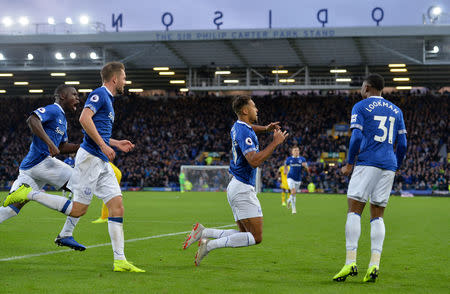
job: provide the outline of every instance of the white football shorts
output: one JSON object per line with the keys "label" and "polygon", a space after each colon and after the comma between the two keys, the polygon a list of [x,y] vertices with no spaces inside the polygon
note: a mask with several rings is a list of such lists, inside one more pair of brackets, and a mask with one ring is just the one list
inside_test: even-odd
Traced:
{"label": "white football shorts", "polygon": [[42,161],[38,164],[34,166],[29,169],[21,170],[20,168],[18,178],[14,182],[10,190],[10,192],[17,190],[22,184],[26,184],[30,186],[34,191],[39,191],[47,184],[59,189],[67,183],[72,175],[73,171],[72,167],[60,160],[49,156]]}
{"label": "white football shorts", "polygon": [[347,197],[357,201],[366,203],[370,198],[370,203],[379,206],[386,207],[391,193],[395,175],[395,171],[381,169],[381,168],[370,166],[356,166],[353,172],[348,186]]}
{"label": "white football shorts", "polygon": [[298,192],[301,184],[301,181],[296,181],[291,178],[287,178],[288,185],[290,190],[295,189],[297,193]]}
{"label": "white football shorts", "polygon": [[234,177],[233,177],[230,182],[227,188],[227,198],[233,213],[235,221],[245,219],[263,216],[261,206],[254,187],[250,185],[243,183]]}
{"label": "white football shorts", "polygon": [[109,163],[104,161],[98,157],[91,154],[82,148],[79,148],[75,160],[75,165],[73,174],[68,183],[68,187],[72,192],[74,196],[73,201],[88,205],[89,205],[94,194],[105,203],[117,196],[123,195],[114,173],[113,169]]}

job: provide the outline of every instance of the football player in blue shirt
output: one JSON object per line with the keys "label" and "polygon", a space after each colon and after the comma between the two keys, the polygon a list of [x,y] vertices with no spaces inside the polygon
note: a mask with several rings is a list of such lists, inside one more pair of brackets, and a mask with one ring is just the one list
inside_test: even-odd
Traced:
{"label": "football player in blue shirt", "polygon": [[[47,184],[51,185],[58,189],[68,190],[66,185],[72,174],[72,169],[69,165],[54,157],[59,154],[75,153],[78,150],[79,144],[68,143],[67,129],[66,112],[75,112],[79,101],[78,94],[75,88],[67,85],[61,85],[56,88],[54,95],[55,97],[55,103],[34,110],[27,119],[27,123],[33,134],[33,139],[28,153],[21,163],[19,169],[19,174],[12,186],[10,192],[17,190],[21,185],[26,184],[34,190],[39,191]],[[26,202],[22,203],[13,203],[5,207],[0,207],[0,223],[12,217],[17,215]],[[80,245],[79,249],[83,250],[84,246]]]}
{"label": "football player in blue shirt", "polygon": [[[363,282],[375,282],[379,273],[379,266],[385,233],[385,226],[383,220],[384,211],[392,189],[395,173],[400,167],[405,156],[407,147],[406,130],[402,112],[395,104],[381,97],[381,93],[384,87],[384,80],[379,74],[370,74],[363,83],[361,93],[363,100],[355,104],[352,110],[350,126],[352,130],[348,155],[348,162],[342,169],[342,173],[347,176],[351,175],[347,193],[348,201],[348,214],[345,228],[346,242],[346,263],[339,273],[334,276],[334,281],[344,281],[349,276],[357,275],[356,256],[361,229],[360,218],[367,201],[370,201],[371,219],[371,258],[368,269],[364,278]],[[394,152],[395,143],[397,147]]]}
{"label": "football player in blue shirt", "polygon": [[287,176],[287,180],[289,188],[291,193],[288,199],[288,209],[290,205],[292,208],[292,214],[296,214],[296,194],[299,189],[301,185],[302,177],[302,166],[308,171],[308,166],[305,158],[300,156],[300,152],[298,147],[294,146],[291,152],[292,156],[288,157],[285,163],[285,168],[290,167],[289,172]]}
{"label": "football player in blue shirt", "polygon": [[74,154],[71,154],[63,161],[67,164],[72,167],[74,167],[75,163],[74,156]]}
{"label": "football player in blue shirt", "polygon": [[114,172],[109,162],[115,158],[115,151],[110,147],[113,146],[124,152],[129,152],[135,147],[129,140],[116,140],[111,138],[114,115],[113,103],[115,94],[123,94],[126,79],[124,64],[117,62],[109,62],[101,70],[103,86],[91,92],[85,104],[79,120],[85,135],[75,159],[75,166],[72,176],[69,181],[68,186],[73,193],[73,202],[63,197],[34,191],[24,186],[9,195],[5,201],[22,202],[28,200],[34,200],[50,208],[60,211],[68,216],[65,224],[57,239],[62,237],[71,236],[80,216],[85,215],[94,194],[104,202],[109,209],[108,228],[112,245],[114,259],[113,270],[120,272],[145,272],[126,260],[124,250],[123,216],[124,212],[121,189],[115,177]]}
{"label": "football player in blue shirt", "polygon": [[[260,166],[273,152],[278,145],[283,143],[288,134],[279,130],[279,122],[271,123],[266,126],[259,126],[253,125],[257,120],[257,108],[249,96],[239,96],[232,103],[233,109],[238,118],[231,129],[232,149],[232,157],[229,172],[233,176],[227,188],[227,198],[240,231],[232,229],[224,230],[206,228],[199,223],[195,224],[193,229],[186,239],[183,248],[187,248],[196,241],[200,240],[198,249],[195,259],[195,265],[199,266],[203,258],[213,249],[228,247],[244,247],[258,244],[262,241],[263,219],[261,207],[255,189],[256,168]],[[258,140],[255,132],[274,131],[273,140],[264,150],[260,151]],[[207,238],[215,238],[213,241]]]}

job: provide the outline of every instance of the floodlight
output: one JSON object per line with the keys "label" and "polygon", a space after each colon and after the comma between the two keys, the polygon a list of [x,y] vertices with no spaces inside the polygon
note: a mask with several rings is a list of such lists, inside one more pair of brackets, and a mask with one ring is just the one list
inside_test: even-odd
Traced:
{"label": "floodlight", "polygon": [[25,26],[29,24],[29,19],[26,17],[20,17],[19,19],[19,23],[23,26]]}
{"label": "floodlight", "polygon": [[2,21],[5,26],[7,27],[11,26],[14,22],[13,21],[10,17],[6,17],[2,19],[4,20]]}
{"label": "floodlight", "polygon": [[330,73],[345,73],[348,71],[345,69],[332,69],[331,68]]}
{"label": "floodlight", "polygon": [[85,15],[82,15],[80,18],[80,23],[84,25],[87,25],[89,22],[89,17]]}
{"label": "floodlight", "polygon": [[412,88],[412,86],[397,86],[396,89],[399,90],[411,90]]}

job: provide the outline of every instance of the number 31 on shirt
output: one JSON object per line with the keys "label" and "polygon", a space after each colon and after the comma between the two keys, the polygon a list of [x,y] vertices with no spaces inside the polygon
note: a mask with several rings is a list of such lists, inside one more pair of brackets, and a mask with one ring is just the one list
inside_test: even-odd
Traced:
{"label": "number 31 on shirt", "polygon": [[376,116],[378,115],[374,116],[374,120],[379,121],[379,124],[378,129],[380,129],[383,131],[383,135],[381,136],[376,135],[374,136],[374,140],[380,142],[384,142],[388,136],[388,142],[389,144],[393,144],[393,133],[395,121],[395,117],[389,116],[389,131],[386,126],[387,116]]}

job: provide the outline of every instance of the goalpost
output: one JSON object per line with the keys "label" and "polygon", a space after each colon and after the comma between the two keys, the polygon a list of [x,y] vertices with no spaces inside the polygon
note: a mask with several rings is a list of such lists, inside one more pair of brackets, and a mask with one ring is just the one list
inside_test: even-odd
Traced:
{"label": "goalpost", "polygon": [[[232,176],[228,171],[230,166],[195,165],[182,165],[180,168],[181,172],[183,172],[185,176],[185,182],[188,181],[192,184],[192,191],[225,191]],[[256,179],[256,186],[255,188],[257,193],[261,192],[261,172],[260,168],[257,168]]]}

